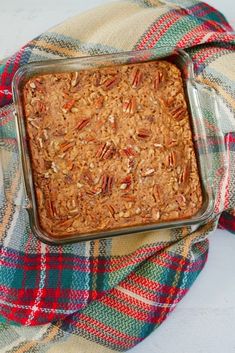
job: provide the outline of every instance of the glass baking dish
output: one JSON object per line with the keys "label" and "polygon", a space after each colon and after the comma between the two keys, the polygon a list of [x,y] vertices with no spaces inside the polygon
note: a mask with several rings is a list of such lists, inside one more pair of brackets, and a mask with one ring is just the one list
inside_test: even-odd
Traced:
{"label": "glass baking dish", "polygon": [[[25,205],[18,205],[26,208],[28,212],[30,226],[33,233],[37,238],[44,242],[51,244],[62,244],[100,238],[105,238],[114,236],[159,229],[187,226],[199,224],[208,220],[213,214],[215,203],[215,198],[213,190],[212,165],[213,162],[208,151],[210,134],[216,135],[216,139],[219,140],[220,146],[223,145],[223,138],[219,124],[217,113],[217,103],[215,91],[207,86],[201,84],[195,80],[192,61],[186,52],[180,49],[164,48],[153,49],[148,50],[96,56],[31,63],[20,68],[16,73],[14,77],[12,86],[13,90],[13,98],[15,106],[15,113],[19,151],[23,177],[25,193]],[[96,68],[108,66],[138,63],[160,59],[167,60],[175,64],[181,70],[188,108],[191,118],[191,123],[194,145],[196,153],[203,196],[203,201],[202,206],[198,213],[187,219],[168,222],[127,227],[119,229],[107,230],[83,234],[75,234],[67,236],[53,237],[45,232],[40,226],[31,167],[30,156],[27,141],[23,108],[22,88],[27,81],[34,76],[51,73],[68,72],[78,71],[91,68]],[[206,118],[203,114],[203,108],[201,104],[202,96],[204,100],[207,96],[207,103],[211,112],[213,112],[213,118],[216,123],[217,128],[212,131],[208,130],[209,125]]]}

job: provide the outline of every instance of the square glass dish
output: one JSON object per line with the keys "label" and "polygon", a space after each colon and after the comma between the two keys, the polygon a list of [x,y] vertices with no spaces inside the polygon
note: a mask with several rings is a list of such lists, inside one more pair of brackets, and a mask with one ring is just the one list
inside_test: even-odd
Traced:
{"label": "square glass dish", "polygon": [[[59,244],[89,240],[139,232],[199,224],[208,220],[213,213],[215,201],[211,176],[212,164],[208,150],[208,136],[200,100],[200,95],[207,95],[211,110],[214,114],[214,118],[218,124],[216,104],[216,96],[214,90],[195,81],[192,62],[187,53],[179,49],[164,48],[132,52],[126,52],[115,54],[40,62],[31,63],[20,68],[16,73],[13,80],[13,97],[14,101],[18,143],[25,189],[26,205],[31,229],[35,236],[46,243]],[[29,136],[27,132],[23,90],[28,81],[42,75],[66,73],[79,73],[72,77],[76,80],[77,75],[89,72],[89,70],[109,68],[113,69],[126,65],[141,64],[153,62],[161,62],[163,61],[172,63],[180,70],[183,83],[183,89],[187,106],[192,134],[193,144],[199,176],[202,195],[200,207],[195,214],[176,219],[162,219],[158,211],[155,212],[156,223],[152,219],[147,221],[137,222],[133,225],[123,221],[120,227],[109,225],[92,229],[86,231],[68,232],[63,230],[63,225],[67,224],[68,230],[74,215],[68,214],[60,224],[62,230],[57,234],[47,230],[41,223],[39,212],[39,198],[36,194],[35,180],[32,169],[32,162],[33,152],[29,145]],[[96,194],[104,193],[109,194],[113,181],[103,175],[101,182],[101,191]],[[112,154],[107,147],[101,146],[100,159],[105,155],[109,158]],[[128,189],[130,181],[124,178],[118,187],[122,190]],[[131,114],[130,102],[123,101],[123,111]],[[78,131],[86,125],[86,119],[82,119],[77,126]],[[109,205],[105,212],[111,212],[114,220],[115,208]],[[168,159],[169,165],[174,164],[174,152]],[[222,142],[223,138],[218,127],[216,137]],[[138,136],[143,140],[146,136],[146,128]],[[138,69],[137,74],[134,78],[133,84],[138,86]],[[145,171],[147,178],[153,172],[150,168]],[[67,105],[64,109],[64,115],[72,108]],[[124,217],[130,211],[126,210],[126,213],[119,212],[120,217]],[[55,173],[57,168],[52,160],[51,166]],[[181,195],[179,202],[186,202],[185,197]],[[157,86],[161,83],[161,77],[157,77]],[[163,187],[158,193],[167,194]],[[64,151],[71,147],[63,144]],[[156,148],[162,148],[161,144],[155,143]],[[129,150],[124,151],[127,155],[133,153]],[[66,160],[66,153],[60,157]],[[78,182],[77,187],[82,187],[82,183]],[[57,198],[61,190],[56,190]],[[79,222],[79,212],[75,216]],[[31,82],[31,86],[34,90],[35,84]],[[108,120],[113,124],[113,117]],[[39,144],[43,146],[42,141],[38,141]],[[77,202],[82,203],[82,197]],[[136,215],[139,210],[135,209]],[[176,111],[171,114],[178,114]],[[71,85],[75,87],[76,83]]]}

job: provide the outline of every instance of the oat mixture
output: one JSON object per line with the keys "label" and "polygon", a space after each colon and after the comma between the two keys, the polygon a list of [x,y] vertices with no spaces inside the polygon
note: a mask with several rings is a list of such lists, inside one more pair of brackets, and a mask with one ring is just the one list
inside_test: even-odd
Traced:
{"label": "oat mixture", "polygon": [[26,127],[31,155],[39,218],[42,229],[54,237],[65,236],[76,233],[83,233],[187,218],[193,215],[202,207],[202,196],[189,119],[180,72],[176,66],[166,61],[157,61],[148,63],[136,64],[89,70],[71,73],[49,74],[32,78],[26,84],[23,91]]}

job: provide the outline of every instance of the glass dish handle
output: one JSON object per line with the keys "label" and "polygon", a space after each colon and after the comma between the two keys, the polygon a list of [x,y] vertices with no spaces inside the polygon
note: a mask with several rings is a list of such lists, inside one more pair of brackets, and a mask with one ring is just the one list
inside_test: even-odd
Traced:
{"label": "glass dish handle", "polygon": [[220,120],[219,109],[219,95],[214,89],[200,82],[195,81],[194,85],[197,91],[199,103],[202,108],[202,117],[206,144],[205,149],[208,156],[209,177],[210,183],[214,193],[215,201],[214,214],[217,214],[223,211],[225,197],[226,195],[226,188],[228,180],[228,150],[224,133],[223,133]]}

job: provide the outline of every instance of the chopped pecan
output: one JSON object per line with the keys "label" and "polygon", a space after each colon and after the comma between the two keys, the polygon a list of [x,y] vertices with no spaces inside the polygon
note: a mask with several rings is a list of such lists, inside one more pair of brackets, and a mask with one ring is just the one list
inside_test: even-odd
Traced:
{"label": "chopped pecan", "polygon": [[71,99],[65,103],[63,107],[63,111],[66,113],[69,112],[74,105],[76,101],[74,100],[76,99]]}
{"label": "chopped pecan", "polygon": [[74,72],[72,76],[71,82],[71,86],[74,87],[76,87],[78,85],[79,81],[79,73],[78,72]]}
{"label": "chopped pecan", "polygon": [[116,120],[115,116],[111,115],[108,117],[108,120],[112,128],[115,130],[117,129],[117,118]]}
{"label": "chopped pecan", "polygon": [[99,96],[99,97],[95,99],[94,103],[94,107],[97,109],[101,109],[103,107],[104,103],[104,98],[103,96]]}
{"label": "chopped pecan", "polygon": [[70,218],[70,219],[60,221],[56,223],[55,228],[55,230],[58,226],[59,229],[66,229],[66,230],[70,227],[71,227],[74,221],[74,218]]}
{"label": "chopped pecan", "polygon": [[129,159],[128,162],[128,169],[132,170],[135,166],[136,165],[136,161],[133,159]]}
{"label": "chopped pecan", "polygon": [[178,142],[177,139],[172,138],[168,137],[168,139],[167,137],[165,143],[166,147],[167,147],[169,148],[177,146]]}
{"label": "chopped pecan", "polygon": [[74,180],[73,179],[73,175],[69,174],[67,174],[64,179],[66,184],[73,184]]}
{"label": "chopped pecan", "polygon": [[84,170],[81,176],[82,180],[86,181],[90,186],[94,184],[94,183],[91,172],[90,173],[89,169],[85,170]]}
{"label": "chopped pecan", "polygon": [[101,75],[99,71],[98,71],[94,73],[93,78],[93,83],[95,87],[98,87],[100,85],[101,81]]}
{"label": "chopped pecan", "polygon": [[133,176],[129,175],[127,176],[123,179],[122,179],[120,183],[121,185],[120,184],[120,189],[123,190],[129,189],[132,183],[132,177]]}
{"label": "chopped pecan", "polygon": [[155,170],[153,168],[150,168],[146,169],[146,170],[142,172],[142,176],[144,177],[151,176],[155,173]]}
{"label": "chopped pecan", "polygon": [[159,220],[160,218],[160,213],[158,209],[154,208],[152,208],[152,218],[155,220]]}
{"label": "chopped pecan", "polygon": [[95,196],[93,195],[98,195],[102,192],[101,188],[97,187],[99,188],[86,189],[85,192],[89,195]]}
{"label": "chopped pecan", "polygon": [[123,112],[130,114],[134,114],[137,110],[137,102],[135,97],[133,97],[129,99],[124,101],[123,104]]}
{"label": "chopped pecan", "polygon": [[176,201],[178,202],[179,206],[184,206],[186,203],[186,199],[184,195],[182,194],[180,194],[176,196]]}
{"label": "chopped pecan", "polygon": [[136,200],[136,196],[131,194],[124,194],[121,196],[124,201],[131,202],[135,202]]}

